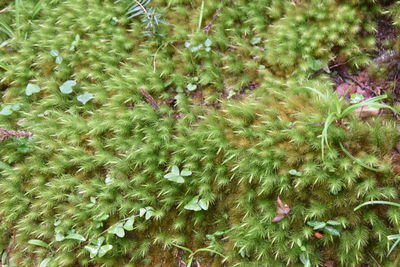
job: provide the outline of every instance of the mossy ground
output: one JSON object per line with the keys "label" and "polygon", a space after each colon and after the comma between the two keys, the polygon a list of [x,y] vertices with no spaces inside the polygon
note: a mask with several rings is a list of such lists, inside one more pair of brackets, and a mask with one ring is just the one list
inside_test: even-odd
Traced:
{"label": "mossy ground", "polygon": [[[0,18],[11,25],[12,34],[1,36],[10,43],[1,47],[2,108],[18,103],[20,108],[7,115],[0,115],[0,124],[2,128],[31,131],[31,139],[10,139],[1,143],[0,212],[1,247],[16,266],[37,266],[44,258],[50,258],[49,266],[178,266],[179,260],[188,256],[173,244],[195,249],[210,246],[227,257],[225,263],[217,254],[201,253],[195,257],[201,266],[301,266],[299,241],[304,246],[313,266],[334,262],[338,266],[391,265],[399,255],[397,251],[386,257],[390,241],[386,238],[399,230],[400,209],[371,206],[355,212],[354,207],[368,200],[398,200],[399,178],[392,170],[392,153],[400,138],[397,119],[390,112],[362,121],[354,113],[329,127],[329,147],[321,154],[321,136],[324,121],[335,106],[346,107],[349,103],[333,94],[332,74],[324,73],[329,64],[344,63],[355,71],[368,66],[374,53],[376,17],[386,8],[397,21],[397,5],[382,7],[373,1],[313,0],[309,1],[261,0],[216,1],[154,0],[148,5],[162,14],[166,24],[160,25],[155,36],[146,36],[141,16],[128,19],[125,9],[134,1],[64,0],[42,1],[40,10],[35,14],[36,0],[0,3],[9,7]],[[340,237],[326,234],[319,240],[307,221],[340,221]],[[101,236],[114,247],[102,257],[90,258],[86,247]],[[134,228],[122,237],[107,232],[108,228],[135,215]],[[181,185],[164,178],[174,165],[192,172]],[[275,223],[277,196],[292,209],[288,217]],[[183,208],[196,196],[210,204],[207,210],[194,211]],[[381,172],[371,171],[356,163],[340,149],[340,142],[356,157]],[[57,241],[56,234],[67,235],[72,229],[86,240],[65,239]],[[59,88],[67,80],[77,81],[71,94],[63,94]],[[150,220],[136,215],[145,207],[151,207],[154,213]],[[41,91],[28,96],[25,90],[29,83],[39,86]],[[85,105],[76,99],[85,92],[94,95]],[[56,49],[63,60],[59,65],[50,53]],[[32,245],[28,240],[42,240],[49,248]],[[307,88],[312,88],[330,96],[327,100]],[[222,231],[213,242],[207,236]],[[301,172],[300,176],[289,174],[290,169]],[[99,217],[109,215],[99,224]]]}

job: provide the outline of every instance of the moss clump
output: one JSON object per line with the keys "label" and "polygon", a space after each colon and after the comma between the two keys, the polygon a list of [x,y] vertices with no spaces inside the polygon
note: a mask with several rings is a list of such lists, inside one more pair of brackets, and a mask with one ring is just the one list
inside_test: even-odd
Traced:
{"label": "moss clump", "polygon": [[[1,144],[2,165],[0,188],[1,245],[9,250],[12,259],[19,267],[36,265],[46,258],[50,258],[49,266],[161,266],[178,264],[174,243],[196,249],[210,245],[227,257],[226,266],[298,266],[302,252],[297,244],[303,244],[312,263],[317,265],[331,259],[343,266],[357,266],[372,259],[388,264],[392,259],[386,257],[388,241],[385,237],[398,227],[399,212],[395,209],[369,208],[354,213],[353,208],[361,202],[373,199],[396,200],[399,181],[390,169],[391,151],[400,138],[394,121],[387,114],[364,122],[352,115],[332,125],[328,131],[331,147],[321,156],[321,125],[337,105],[345,107],[346,103],[332,95],[327,101],[307,89],[312,88],[325,93],[331,91],[332,85],[324,74],[308,79],[315,70],[314,64],[302,64],[309,59],[326,63],[334,52],[342,58],[363,58],[368,55],[355,48],[366,46],[354,29],[344,36],[344,27],[366,27],[377,8],[368,8],[369,1],[351,1],[347,4],[337,1],[273,1],[261,0],[228,2],[202,1],[154,1],[150,4],[169,23],[161,25],[156,36],[146,36],[141,18],[128,19],[125,13],[130,1],[47,1],[33,19],[31,11],[36,2],[27,1],[19,11],[16,24],[14,6],[8,15],[16,34],[1,51],[2,64],[3,106],[18,104],[20,108],[0,117],[0,127],[33,132],[33,138],[22,141],[11,139]],[[316,239],[307,221],[337,220],[340,224],[340,238],[326,234],[323,239]],[[328,28],[318,40],[304,37],[292,48],[296,36],[284,36],[279,31],[312,34],[319,26]],[[174,166],[191,171],[183,183],[175,183],[164,178]],[[291,209],[291,213],[281,221],[273,223],[278,195]],[[383,172],[373,172],[353,162],[339,147],[340,142],[356,157]],[[91,258],[87,246],[96,246],[100,237],[104,237],[102,245],[113,246],[102,257],[97,250]],[[196,197],[209,205],[194,212],[186,206]],[[221,258],[203,254],[199,261],[220,266]],[[61,84],[72,80],[77,82],[68,95],[60,91]],[[28,96],[24,91],[29,82],[39,86],[40,91]],[[29,240],[40,240],[49,244],[48,248],[33,245]],[[94,97],[84,104],[77,97],[89,93]],[[133,228],[120,229],[134,216]],[[329,19],[331,10],[342,12],[335,15],[336,24]],[[297,20],[302,21],[302,29],[293,29]],[[287,44],[289,52],[281,51],[281,43]],[[63,58],[56,62],[55,53]],[[295,169],[300,175],[291,175]]]}

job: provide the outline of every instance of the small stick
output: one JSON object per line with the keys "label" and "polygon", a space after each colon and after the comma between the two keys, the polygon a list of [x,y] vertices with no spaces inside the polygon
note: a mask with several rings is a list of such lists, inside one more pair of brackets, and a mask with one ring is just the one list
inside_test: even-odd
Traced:
{"label": "small stick", "polygon": [[0,128],[0,143],[10,138],[11,137],[21,138],[26,137],[31,137],[33,134],[31,132],[27,131],[17,131],[9,130],[2,128]]}
{"label": "small stick", "polygon": [[149,102],[155,109],[159,109],[160,107],[160,106],[155,100],[147,91],[142,88],[141,87],[140,91],[145,98],[146,98],[147,102]]}

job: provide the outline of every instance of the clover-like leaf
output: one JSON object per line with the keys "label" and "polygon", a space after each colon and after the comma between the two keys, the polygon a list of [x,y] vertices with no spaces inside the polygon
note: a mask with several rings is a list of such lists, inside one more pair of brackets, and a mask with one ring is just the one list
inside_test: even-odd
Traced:
{"label": "clover-like leaf", "polygon": [[85,249],[89,251],[90,254],[90,258],[93,259],[98,254],[99,248],[95,246],[91,245],[88,245],[84,247]]}
{"label": "clover-like leaf", "polygon": [[54,49],[50,51],[51,56],[55,57],[59,56],[59,51]]}
{"label": "clover-like leaf", "polygon": [[59,241],[57,242],[62,241],[66,238],[65,237],[64,235],[60,233],[56,233],[55,237],[56,241]]}
{"label": "clover-like leaf", "polygon": [[117,223],[108,230],[108,233],[114,234],[121,238],[125,236],[125,232],[123,227],[123,223]]}
{"label": "clover-like leaf", "polygon": [[57,56],[55,60],[56,65],[57,64],[61,64],[63,61],[63,60],[62,56]]}
{"label": "clover-like leaf", "polygon": [[42,247],[47,248],[49,248],[49,245],[46,243],[40,240],[34,239],[30,240],[29,239],[28,244],[29,244]]}
{"label": "clover-like leaf", "polygon": [[173,167],[172,165],[171,173],[176,174],[174,175],[179,175],[180,173],[178,166],[174,165]]}
{"label": "clover-like leaf", "polygon": [[187,85],[187,89],[190,91],[195,91],[197,89],[197,85],[193,84],[191,84],[191,83]]}
{"label": "clover-like leaf", "polygon": [[206,47],[211,47],[212,45],[212,41],[209,39],[207,39],[204,44]]}
{"label": "clover-like leaf", "polygon": [[25,92],[27,96],[31,96],[32,94],[40,92],[41,88],[40,90],[40,87],[34,84],[29,83],[26,88]]}
{"label": "clover-like leaf", "polygon": [[77,84],[75,80],[69,80],[65,82],[64,83],[64,84],[59,87],[60,91],[64,94],[69,94],[73,92],[73,87]]}
{"label": "clover-like leaf", "polygon": [[74,234],[70,234],[65,237],[65,239],[68,239],[82,241],[86,241],[86,238],[79,234],[73,233]]}
{"label": "clover-like leaf", "polygon": [[182,176],[186,176],[184,177],[192,175],[192,172],[191,171],[187,169],[183,169],[180,174]]}
{"label": "clover-like leaf", "polygon": [[300,177],[302,174],[302,173],[297,171],[297,170],[292,169],[291,171],[290,169],[288,173],[291,175]]}
{"label": "clover-like leaf", "polygon": [[184,206],[184,209],[196,211],[198,211],[202,210],[202,209],[198,203],[199,199],[199,197],[197,196],[193,198],[188,204]]}
{"label": "clover-like leaf", "polygon": [[135,219],[135,218],[133,215],[132,217],[128,218],[128,220],[124,223],[123,228],[128,231],[132,231],[133,230],[133,226]]}
{"label": "clover-like leaf", "polygon": [[188,204],[184,206],[184,209],[196,211],[204,210],[208,210],[209,204],[209,202],[203,199],[199,199],[199,197],[197,196],[193,198]]}
{"label": "clover-like leaf", "polygon": [[7,116],[12,114],[13,113],[12,106],[10,105],[6,105],[8,106],[4,106],[2,110],[0,111],[0,115],[2,115]]}
{"label": "clover-like leaf", "polygon": [[114,247],[111,245],[103,245],[99,250],[98,255],[100,258],[104,256],[107,252],[111,250]]}
{"label": "clover-like leaf", "polygon": [[78,101],[84,104],[85,104],[89,101],[94,97],[94,95],[90,93],[84,93],[86,94],[79,95],[77,98]]}
{"label": "clover-like leaf", "polygon": [[208,210],[209,204],[209,202],[204,200],[205,199],[201,199],[198,201],[198,205],[202,208],[200,209],[207,210]]}

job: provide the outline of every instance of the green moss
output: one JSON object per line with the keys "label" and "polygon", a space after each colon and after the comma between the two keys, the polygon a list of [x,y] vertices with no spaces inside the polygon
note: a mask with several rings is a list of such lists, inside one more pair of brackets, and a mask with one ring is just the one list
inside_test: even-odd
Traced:
{"label": "green moss", "polygon": [[[33,151],[18,152],[16,140],[9,140],[0,147],[2,161],[12,166],[1,170],[0,189],[1,245],[13,247],[11,257],[18,266],[38,265],[45,257],[52,257],[50,266],[123,266],[177,264],[176,249],[172,244],[180,244],[196,249],[210,245],[206,235],[225,230],[227,232],[212,245],[227,257],[226,266],[296,266],[300,263],[297,239],[304,243],[313,265],[332,259],[344,266],[357,266],[373,259],[388,264],[386,235],[395,232],[399,212],[371,207],[354,213],[353,208],[362,202],[373,199],[397,200],[398,178],[389,170],[391,151],[399,140],[396,124],[388,115],[362,122],[353,115],[329,128],[329,139],[332,147],[321,157],[321,124],[332,110],[332,102],[346,107],[346,102],[335,98],[325,101],[305,88],[312,87],[322,91],[331,90],[332,85],[324,74],[308,80],[315,69],[306,62],[309,58],[326,63],[335,53],[343,58],[365,63],[365,38],[360,38],[356,31],[368,23],[378,7],[367,8],[370,1],[315,1],[293,4],[289,1],[243,0],[234,2],[205,1],[201,28],[211,26],[209,33],[198,29],[202,1],[159,0],[151,3],[169,24],[159,26],[164,36],[145,37],[140,18],[127,19],[124,13],[130,1],[46,1],[37,17],[31,18],[33,2],[27,1],[20,11],[20,32],[1,51],[1,61],[9,70],[2,70],[3,104],[20,103],[21,110],[0,118],[0,127],[31,130],[33,138],[28,141]],[[341,237],[326,236],[321,240],[314,238],[312,229],[305,223],[309,220],[327,221],[333,219],[342,222]],[[154,211],[152,218],[136,217],[133,230],[121,237],[106,232],[110,226],[139,213],[145,207],[152,207]],[[103,257],[91,258],[84,246],[100,237],[114,248]],[[173,165],[189,169],[192,173],[182,185],[163,178]],[[354,156],[376,167],[386,167],[387,173],[375,173],[356,164],[339,149],[341,142]],[[276,214],[276,200],[278,196],[292,208],[290,215],[277,223],[271,223]],[[208,210],[190,211],[183,207],[197,196],[211,204]],[[65,235],[73,229],[87,241],[69,239],[56,241],[56,231]],[[77,80],[71,94],[64,94],[58,89],[66,80]],[[214,266],[219,266],[221,258],[202,253],[202,261]],[[38,85],[42,90],[30,96],[24,94],[28,82]],[[51,250],[27,244],[30,239],[39,239],[50,244]],[[76,96],[89,92],[95,97],[85,104],[78,101]],[[154,108],[140,90],[146,90],[161,108]],[[64,60],[58,65],[50,52],[57,49]],[[204,50],[207,38],[212,41],[211,51]],[[197,84],[197,89],[192,92],[186,89],[188,84]],[[301,176],[289,175],[291,169],[301,172]],[[99,226],[99,215],[109,215]],[[298,34],[311,35],[321,36],[299,38]],[[78,34],[80,41],[70,49]],[[202,43],[203,48],[191,50]]]}

